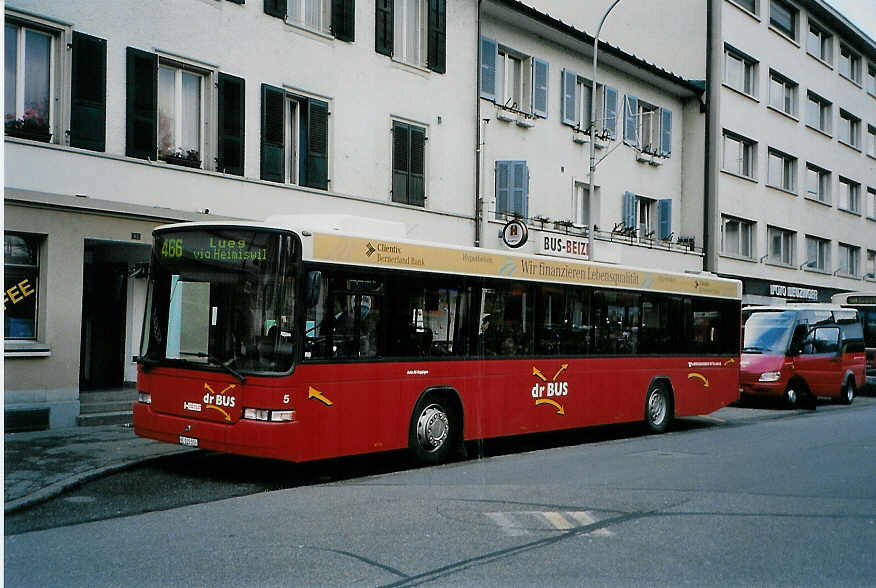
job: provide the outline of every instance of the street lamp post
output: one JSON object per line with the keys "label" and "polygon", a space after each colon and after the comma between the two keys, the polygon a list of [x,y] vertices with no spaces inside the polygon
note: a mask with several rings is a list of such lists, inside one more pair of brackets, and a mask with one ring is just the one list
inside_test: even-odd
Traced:
{"label": "street lamp post", "polygon": [[[596,117],[597,108],[596,104],[597,86],[597,58],[599,34],[604,23],[610,12],[621,0],[614,0],[604,13],[599,23],[593,42],[592,84],[591,93],[590,134],[589,161],[589,193],[592,198],[596,187],[594,182],[596,162],[595,161],[595,139]],[[593,248],[596,238],[595,232],[593,229],[594,224],[591,219],[590,226],[590,249],[588,257],[593,260]]]}

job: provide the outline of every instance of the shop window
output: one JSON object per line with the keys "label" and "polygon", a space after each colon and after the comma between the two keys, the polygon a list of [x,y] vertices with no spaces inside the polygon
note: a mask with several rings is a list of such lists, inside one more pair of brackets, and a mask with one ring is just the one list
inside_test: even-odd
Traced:
{"label": "shop window", "polygon": [[4,236],[4,335],[5,339],[36,339],[39,279],[39,250],[40,238],[33,236],[7,232]]}

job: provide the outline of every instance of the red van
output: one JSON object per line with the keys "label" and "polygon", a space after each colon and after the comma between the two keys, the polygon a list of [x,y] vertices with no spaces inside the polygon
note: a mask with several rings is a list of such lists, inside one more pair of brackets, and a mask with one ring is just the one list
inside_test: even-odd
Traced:
{"label": "red van", "polygon": [[857,310],[832,306],[812,305],[781,307],[749,307],[742,310],[743,337],[740,376],[742,398],[763,397],[781,398],[790,406],[795,406],[803,400],[813,400],[818,397],[829,397],[840,403],[851,404],[857,388],[865,383],[865,351],[862,327]]}

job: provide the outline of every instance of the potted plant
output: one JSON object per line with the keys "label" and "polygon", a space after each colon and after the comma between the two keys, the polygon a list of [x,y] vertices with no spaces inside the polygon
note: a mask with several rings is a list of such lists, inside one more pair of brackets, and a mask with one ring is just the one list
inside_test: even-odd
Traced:
{"label": "potted plant", "polygon": [[192,168],[201,168],[201,162],[199,151],[196,149],[191,149],[185,150],[181,148],[175,148],[165,153],[163,158],[166,163]]}
{"label": "potted plant", "polygon": [[25,110],[23,118],[19,119],[10,119],[5,121],[5,131],[7,136],[20,138],[44,142],[49,142],[52,136],[47,119],[43,117],[33,108],[29,108]]}

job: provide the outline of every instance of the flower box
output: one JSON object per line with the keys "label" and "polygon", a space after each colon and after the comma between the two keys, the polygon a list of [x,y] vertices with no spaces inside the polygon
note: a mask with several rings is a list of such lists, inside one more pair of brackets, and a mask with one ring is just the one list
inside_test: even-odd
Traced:
{"label": "flower box", "polygon": [[51,141],[52,133],[46,128],[31,128],[7,124],[5,130],[6,136],[43,142],[47,143]]}
{"label": "flower box", "polygon": [[180,166],[191,168],[200,168],[202,162],[198,159],[195,160],[184,157],[175,156],[171,155],[167,155],[162,159],[167,163]]}

